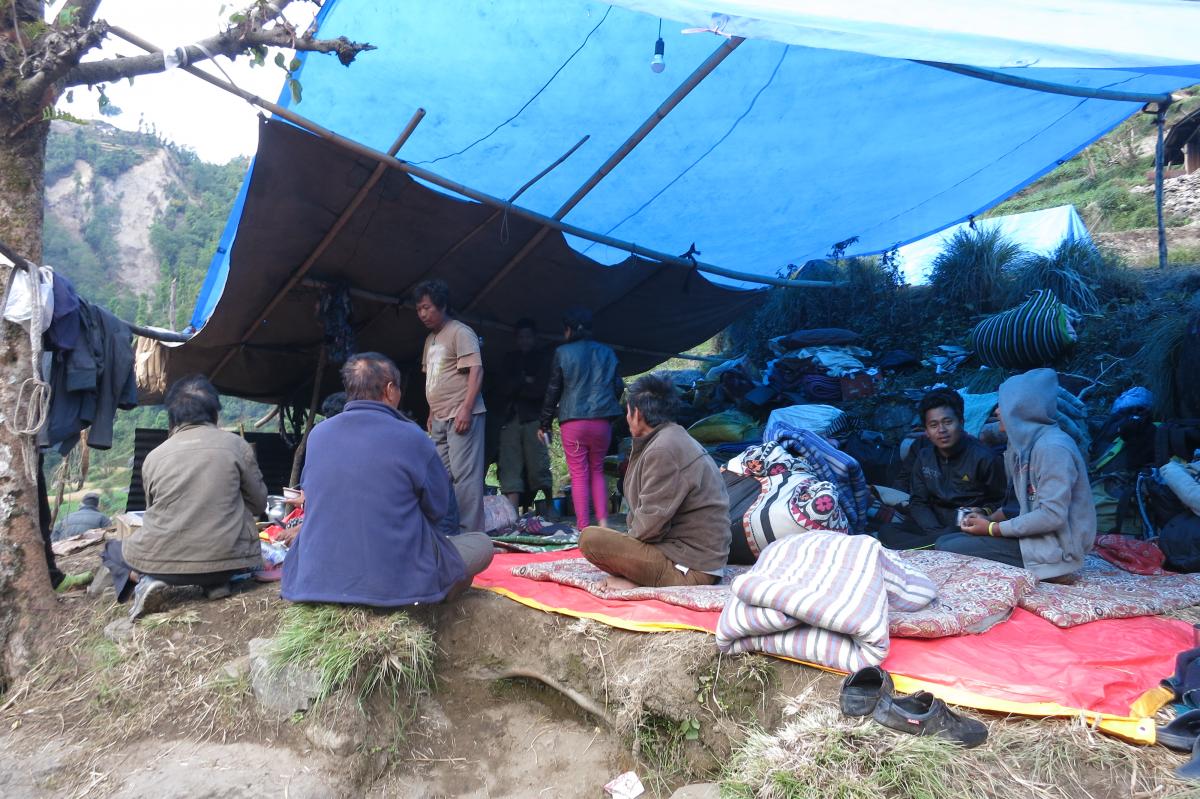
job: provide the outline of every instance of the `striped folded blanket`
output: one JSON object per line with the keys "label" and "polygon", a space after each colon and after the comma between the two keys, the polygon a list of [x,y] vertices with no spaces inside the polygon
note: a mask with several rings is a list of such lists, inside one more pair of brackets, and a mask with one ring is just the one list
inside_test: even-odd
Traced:
{"label": "striped folded blanket", "polygon": [[[846,516],[851,533],[865,533],[871,499],[870,488],[862,468],[856,459],[832,445],[827,439],[807,429],[781,430],[774,440],[791,454],[808,462],[819,479],[833,483],[837,488],[840,505]],[[767,445],[773,439],[765,439]]]}
{"label": "striped folded blanket", "polygon": [[874,538],[825,532],[809,532],[778,540],[764,550],[754,568],[732,581],[732,596],[719,617],[716,634],[719,649],[725,653],[764,652],[848,671],[882,663],[889,651],[889,609],[912,612],[928,606],[937,596],[937,589],[930,579],[880,546]]}
{"label": "striped folded blanket", "polygon": [[968,336],[968,346],[975,350],[982,362],[987,366],[1001,368],[1024,369],[1048,366],[1078,339],[1071,323],[1067,306],[1060,302],[1052,290],[1040,289],[1031,293],[1027,300],[1019,306],[994,315],[980,322]]}

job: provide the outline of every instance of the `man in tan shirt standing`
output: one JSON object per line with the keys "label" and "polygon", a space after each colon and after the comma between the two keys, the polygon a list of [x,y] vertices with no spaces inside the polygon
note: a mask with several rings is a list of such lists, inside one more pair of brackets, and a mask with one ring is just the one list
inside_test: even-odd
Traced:
{"label": "man in tan shirt standing", "polygon": [[422,357],[422,369],[426,375],[426,396],[429,407],[428,431],[451,478],[458,505],[460,528],[465,531],[484,532],[483,500],[485,472],[484,449],[485,409],[481,394],[483,370],[478,337],[472,329],[448,315],[449,290],[442,280],[420,282],[413,292],[413,299],[419,319],[429,330]]}

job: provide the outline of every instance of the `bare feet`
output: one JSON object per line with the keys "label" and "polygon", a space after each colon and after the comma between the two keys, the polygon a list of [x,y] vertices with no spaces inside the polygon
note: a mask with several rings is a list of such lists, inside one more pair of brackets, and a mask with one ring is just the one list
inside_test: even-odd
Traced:
{"label": "bare feet", "polygon": [[633,589],[641,586],[627,579],[613,575],[609,575],[601,581],[598,587],[600,591],[605,592]]}

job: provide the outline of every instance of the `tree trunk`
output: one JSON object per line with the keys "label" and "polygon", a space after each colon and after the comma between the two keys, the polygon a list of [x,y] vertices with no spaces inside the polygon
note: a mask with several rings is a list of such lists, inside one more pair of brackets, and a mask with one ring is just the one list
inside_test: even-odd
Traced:
{"label": "tree trunk", "polygon": [[[40,532],[37,487],[27,476],[22,441],[0,424],[0,692],[31,666],[53,637],[48,634],[59,604],[51,588]],[[44,186],[44,159],[49,122],[41,122],[18,129],[24,119],[0,119],[0,239],[16,252],[36,262],[41,260]],[[32,374],[29,335],[22,327],[0,320],[0,418],[8,419],[17,406],[19,386]],[[0,267],[0,285],[7,286],[9,267]]]}

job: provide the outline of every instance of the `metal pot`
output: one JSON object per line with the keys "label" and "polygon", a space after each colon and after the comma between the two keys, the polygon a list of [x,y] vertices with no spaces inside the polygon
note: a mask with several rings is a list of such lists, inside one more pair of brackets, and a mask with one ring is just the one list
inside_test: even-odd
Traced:
{"label": "metal pot", "polygon": [[266,515],[270,521],[277,524],[282,522],[288,511],[284,496],[279,495],[269,495],[267,499]]}

